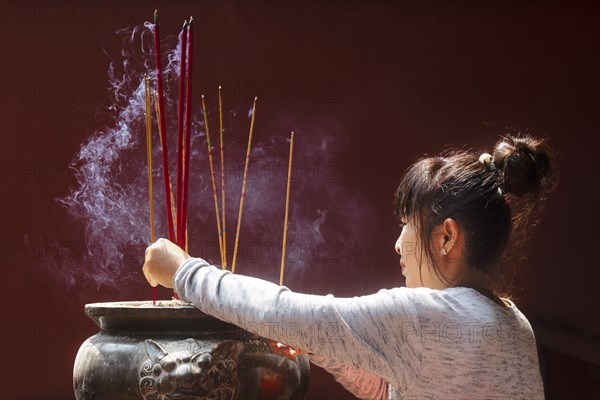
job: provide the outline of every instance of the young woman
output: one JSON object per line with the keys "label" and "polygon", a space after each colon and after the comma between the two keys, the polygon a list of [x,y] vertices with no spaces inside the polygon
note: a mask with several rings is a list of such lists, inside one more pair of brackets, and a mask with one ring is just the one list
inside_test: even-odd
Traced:
{"label": "young woman", "polygon": [[509,299],[500,297],[502,255],[509,244],[518,240],[535,219],[543,202],[558,180],[553,153],[545,141],[526,136],[507,135],[499,140],[492,155],[455,150],[436,157],[423,158],[409,169],[396,191],[396,213],[403,229],[395,245],[407,287],[382,290],[372,295],[350,298],[299,294],[269,282],[224,271],[186,253],[168,240],[160,239],[147,249],[143,271],[150,284],[174,287],[182,300],[191,302],[204,312],[253,332],[309,353],[312,362],[330,371],[341,384],[358,397],[368,399],[542,399],[544,395],[534,335],[527,319]]}

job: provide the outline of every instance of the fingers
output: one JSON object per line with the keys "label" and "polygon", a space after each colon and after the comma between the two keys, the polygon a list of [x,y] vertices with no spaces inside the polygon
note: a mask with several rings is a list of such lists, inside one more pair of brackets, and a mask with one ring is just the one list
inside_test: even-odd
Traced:
{"label": "fingers", "polygon": [[148,260],[153,258],[157,255],[157,251],[167,252],[167,244],[168,240],[163,238],[159,238],[153,243],[148,246],[145,251],[145,259]]}
{"label": "fingers", "polygon": [[179,267],[186,259],[190,258],[188,254],[178,246],[166,239],[160,238],[154,243],[148,246],[145,252],[145,262],[142,269],[145,277],[149,283],[154,287],[160,285],[170,288],[173,287],[173,276]]}
{"label": "fingers", "polygon": [[162,238],[157,241],[157,245],[161,247],[159,248],[166,254],[168,251],[168,247],[167,249],[168,244],[168,240]]}
{"label": "fingers", "polygon": [[150,265],[147,261],[142,268],[143,272],[143,273],[148,282],[152,287],[155,287],[159,284],[152,279],[152,275],[150,271]]}
{"label": "fingers", "polygon": [[[145,251],[145,258],[147,262],[152,256],[152,253],[154,253],[157,245],[157,242],[154,242],[147,247]],[[160,240],[159,238],[158,240]]]}
{"label": "fingers", "polygon": [[145,261],[142,269],[145,277],[148,282],[152,287],[156,287],[159,283],[154,277],[156,270],[156,263],[155,259],[157,255],[156,252],[163,247],[162,242],[165,240],[161,238],[155,242],[151,244],[146,248],[145,255]]}
{"label": "fingers", "polygon": [[153,287],[157,287],[158,285],[158,283],[153,281],[150,276],[149,278],[148,276],[146,277],[149,284]]}

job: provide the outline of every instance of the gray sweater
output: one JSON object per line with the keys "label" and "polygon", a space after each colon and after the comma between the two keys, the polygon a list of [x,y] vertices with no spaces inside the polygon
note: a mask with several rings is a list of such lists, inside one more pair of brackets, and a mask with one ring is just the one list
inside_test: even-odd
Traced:
{"label": "gray sweater", "polygon": [[174,288],[183,301],[190,302],[206,313],[260,335],[308,352],[312,362],[326,369],[347,389],[362,399],[544,399],[535,340],[531,327],[525,316],[509,301],[511,307],[502,307],[473,289],[460,287],[437,290],[425,288],[405,288],[383,289],[372,295],[349,298],[300,294],[266,281],[229,272],[210,265],[202,259],[192,257],[181,266],[174,277]]}

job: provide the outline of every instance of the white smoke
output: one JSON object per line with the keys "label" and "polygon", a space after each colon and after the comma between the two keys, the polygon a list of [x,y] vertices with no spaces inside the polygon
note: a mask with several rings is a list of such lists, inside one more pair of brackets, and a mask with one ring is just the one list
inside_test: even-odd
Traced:
{"label": "white smoke", "polygon": [[[258,110],[245,199],[236,272],[250,274],[277,281],[281,254],[290,131],[295,130],[294,159],[292,174],[286,277],[299,280],[309,269],[313,278],[318,276],[319,265],[325,268],[343,264],[346,271],[358,262],[367,264],[366,249],[360,247],[363,238],[373,233],[369,225],[371,211],[360,196],[344,185],[337,163],[336,139],[343,136],[342,128],[333,120],[319,122],[274,115],[262,115]],[[144,73],[155,82],[152,24],[142,26],[117,32],[124,42],[118,59],[110,64],[108,75],[113,102],[108,108],[114,115],[113,123],[93,132],[74,157],[72,164],[77,183],[64,198],[58,200],[74,220],[82,224],[87,251],[78,259],[57,259],[43,265],[61,286],[93,297],[88,288],[99,290],[141,287],[145,282],[140,272],[145,247],[150,241],[145,125]],[[216,221],[203,120],[198,106],[193,114],[189,212],[189,246],[191,255],[206,257],[212,263],[219,264]],[[225,105],[224,118],[234,120],[237,114],[248,118],[235,123],[228,121],[224,130],[226,183],[227,243],[228,265],[232,257],[247,142],[247,132],[238,132],[232,127],[240,125],[249,128],[252,111],[230,110]],[[175,192],[177,98],[179,65],[178,52],[164,50],[177,47],[173,36],[163,41],[165,101],[171,180]],[[161,156],[156,120],[153,114],[153,177],[156,237],[166,237],[166,218]],[[216,99],[207,98],[215,174],[220,199],[221,171]],[[201,93],[194,93],[197,104]]]}

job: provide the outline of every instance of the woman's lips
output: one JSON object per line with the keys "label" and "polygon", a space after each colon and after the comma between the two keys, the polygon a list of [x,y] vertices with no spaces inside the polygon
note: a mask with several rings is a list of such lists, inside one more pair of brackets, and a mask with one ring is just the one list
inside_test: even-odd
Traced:
{"label": "woman's lips", "polygon": [[406,267],[406,265],[402,262],[400,262],[401,270],[401,271],[403,274]]}

